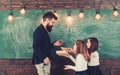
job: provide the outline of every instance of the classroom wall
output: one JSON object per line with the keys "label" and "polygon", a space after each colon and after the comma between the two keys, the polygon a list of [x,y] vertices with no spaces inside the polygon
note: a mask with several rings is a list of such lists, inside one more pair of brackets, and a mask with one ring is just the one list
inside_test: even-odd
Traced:
{"label": "classroom wall", "polygon": [[[68,47],[72,47],[76,39],[85,39],[89,37],[94,37],[98,38],[99,42],[99,49],[100,57],[103,58],[120,58],[120,35],[120,16],[117,18],[116,18],[111,15],[112,11],[113,10],[104,9],[100,11],[101,13],[102,19],[99,21],[94,20],[95,10],[86,10],[84,11],[85,15],[85,18],[81,20],[78,17],[79,10],[73,10],[69,11],[71,13],[71,17],[72,17],[71,21],[67,21],[67,15],[68,11],[67,10],[59,10],[57,11],[58,15],[58,19],[54,27],[52,33],[51,31],[50,36],[52,41],[51,42],[55,40],[60,39],[64,41],[64,45]],[[43,14],[49,10],[28,10],[26,15],[20,15],[19,11],[17,10],[13,10],[13,13],[15,17],[15,21],[13,22],[9,22],[7,21],[7,17],[9,13],[9,10],[0,10],[0,52],[0,58],[19,59],[31,59],[32,55],[32,51],[33,51],[32,47],[32,43],[33,33],[35,29],[39,24]]]}
{"label": "classroom wall", "polygon": [[[77,17],[79,12],[79,10],[72,10],[71,13],[73,20],[70,22],[66,22],[65,20],[67,16],[67,14],[66,16],[67,10],[59,10],[57,11],[60,15],[55,27],[54,26],[53,31],[54,32],[50,33],[51,40],[53,41],[57,39],[61,39],[64,41],[64,45],[68,47],[72,47],[73,44],[76,39],[84,39],[91,36],[97,37],[100,43],[99,49],[100,57],[100,62],[101,62],[100,66],[102,71],[104,75],[120,75],[119,70],[120,72],[120,49],[120,17],[116,18],[115,18],[112,16],[111,15],[112,10],[104,9],[105,10],[101,10],[102,18],[100,21],[96,21],[93,17],[95,13],[95,10],[86,10],[85,13],[86,14],[85,19],[81,20]],[[49,10],[29,10],[25,16],[22,16],[20,15],[18,10],[13,10],[14,15],[16,18],[17,19],[13,22],[12,23],[7,21],[7,17],[9,13],[9,11],[7,10],[0,10],[0,75],[37,75],[36,72],[36,70],[33,64],[31,64],[32,52],[33,51],[32,46],[32,36],[35,29],[39,24],[40,22],[40,20],[43,14]]]}

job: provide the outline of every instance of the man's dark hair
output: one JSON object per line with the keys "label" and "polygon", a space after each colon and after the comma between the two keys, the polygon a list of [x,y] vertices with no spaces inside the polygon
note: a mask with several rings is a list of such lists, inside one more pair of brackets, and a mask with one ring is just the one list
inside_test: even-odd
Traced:
{"label": "man's dark hair", "polygon": [[44,21],[48,18],[50,21],[53,17],[56,21],[57,20],[57,16],[52,12],[48,12],[44,14],[43,17],[43,21]]}

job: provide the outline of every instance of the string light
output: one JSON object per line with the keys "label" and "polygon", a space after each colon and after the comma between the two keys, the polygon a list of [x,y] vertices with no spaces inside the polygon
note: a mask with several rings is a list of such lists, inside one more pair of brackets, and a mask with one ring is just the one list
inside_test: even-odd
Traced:
{"label": "string light", "polygon": [[71,14],[68,14],[67,21],[67,22],[71,22],[72,20]]}
{"label": "string light", "polygon": [[101,16],[99,12],[96,12],[96,14],[94,18],[96,19],[94,20],[100,20],[101,18]]}
{"label": "string light", "polygon": [[73,17],[71,16],[71,12],[69,12],[68,11],[67,16],[65,21],[67,25],[72,25],[73,23]]}
{"label": "string light", "polygon": [[52,12],[56,15],[55,16],[59,17],[58,16],[57,11],[56,10]]}
{"label": "string light", "polygon": [[10,0],[10,13],[7,19],[9,20],[7,21],[13,22],[14,20],[14,18],[12,10],[11,1],[13,0]]}
{"label": "string light", "polygon": [[43,21],[42,17],[40,20],[40,23],[44,22]]}
{"label": "string light", "polygon": [[81,20],[82,19],[85,17],[83,10],[81,11],[80,12],[78,16]]}
{"label": "string light", "polygon": [[14,21],[14,17],[12,12],[11,12],[8,17],[8,19],[7,17],[8,21],[13,22]]}
{"label": "string light", "polygon": [[114,17],[118,17],[119,15],[119,13],[115,7],[113,10],[112,16],[113,14]]}
{"label": "string light", "polygon": [[111,5],[112,5],[113,9],[112,15],[115,17],[118,17],[119,16],[119,12],[117,10],[117,0],[115,0],[115,1],[114,5],[110,0],[108,0]]}
{"label": "string light", "polygon": [[21,15],[25,15],[27,12],[25,7],[24,5],[20,11]]}

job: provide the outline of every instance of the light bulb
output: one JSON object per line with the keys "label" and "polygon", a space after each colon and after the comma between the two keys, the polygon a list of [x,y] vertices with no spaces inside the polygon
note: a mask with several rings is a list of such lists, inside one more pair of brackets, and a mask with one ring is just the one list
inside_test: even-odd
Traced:
{"label": "light bulb", "polygon": [[14,17],[12,13],[10,14],[9,15],[7,19],[9,19],[7,20],[11,22],[14,21]]}
{"label": "light bulb", "polygon": [[20,11],[21,15],[25,15],[26,13],[26,9],[24,8],[23,7]]}
{"label": "light bulb", "polygon": [[72,19],[71,15],[68,15],[67,20],[69,22],[73,21],[72,20]]}
{"label": "light bulb", "polygon": [[94,20],[100,20],[101,18],[101,16],[99,12],[96,12],[96,14],[94,18],[96,19]]}
{"label": "light bulb", "polygon": [[56,16],[58,17],[58,15],[56,11],[53,12],[55,15]]}
{"label": "light bulb", "polygon": [[69,15],[66,17],[65,23],[68,25],[72,25],[73,23],[73,16],[72,18],[71,14],[67,14]]}
{"label": "light bulb", "polygon": [[40,23],[44,22],[43,21],[43,19],[40,19]]}
{"label": "light bulb", "polygon": [[78,15],[80,19],[83,19],[85,16],[83,12],[84,11],[80,11],[79,15]]}
{"label": "light bulb", "polygon": [[119,13],[115,7],[113,10],[112,16],[113,14],[114,17],[118,17],[119,15]]}

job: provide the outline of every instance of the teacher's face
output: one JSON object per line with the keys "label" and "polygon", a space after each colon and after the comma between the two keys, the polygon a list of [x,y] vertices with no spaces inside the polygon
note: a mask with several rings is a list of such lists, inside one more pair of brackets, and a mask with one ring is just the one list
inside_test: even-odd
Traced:
{"label": "teacher's face", "polygon": [[55,23],[55,19],[53,17],[50,21],[49,19],[48,22],[46,26],[47,31],[50,32],[52,31],[52,27],[53,27]]}

